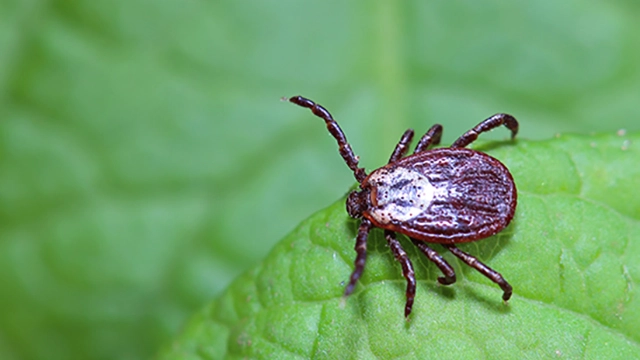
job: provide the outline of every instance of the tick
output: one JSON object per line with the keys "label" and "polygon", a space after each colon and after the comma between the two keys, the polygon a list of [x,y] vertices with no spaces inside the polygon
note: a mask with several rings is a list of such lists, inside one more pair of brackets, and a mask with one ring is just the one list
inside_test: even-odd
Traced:
{"label": "tick", "polygon": [[415,296],[416,282],[412,263],[396,237],[396,232],[406,235],[424,255],[438,267],[443,274],[436,280],[443,285],[450,285],[456,281],[456,274],[450,264],[426,243],[440,244],[469,266],[475,269],[502,288],[504,301],[510,300],[512,288],[502,275],[481,262],[473,256],[457,248],[454,244],[474,241],[489,237],[503,230],[511,221],[516,210],[517,194],[512,175],[500,161],[482,152],[465,148],[481,134],[503,125],[510,130],[512,139],[516,136],[519,124],[513,116],[506,114],[493,115],[462,135],[448,148],[429,149],[440,142],[443,127],[439,124],[433,125],[419,141],[412,155],[405,156],[414,134],[412,128],[405,131],[386,165],[367,174],[363,168],[358,167],[358,160],[339,125],[325,108],[304,97],[294,96],[286,100],[310,110],[325,121],[328,131],[337,141],[341,156],[352,171],[360,187],[349,194],[346,201],[347,212],[352,217],[361,220],[356,239],[355,249],[356,253],[355,266],[344,294],[346,297],[352,293],[365,268],[368,233],[375,227],[383,229],[386,240],[395,258],[401,265],[403,274],[407,282],[406,292],[405,317],[410,316]]}

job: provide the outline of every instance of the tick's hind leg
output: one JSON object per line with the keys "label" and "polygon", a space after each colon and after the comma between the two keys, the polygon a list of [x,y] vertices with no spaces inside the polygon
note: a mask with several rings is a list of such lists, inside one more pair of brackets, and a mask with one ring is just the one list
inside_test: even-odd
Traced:
{"label": "tick's hind leg", "polygon": [[501,274],[481,262],[476,258],[462,251],[452,244],[442,244],[457,257],[471,267],[475,269],[495,283],[498,284],[503,291],[503,295],[502,297],[504,301],[508,301],[512,294],[512,288],[509,283],[505,280]]}
{"label": "tick's hind leg", "polygon": [[424,255],[438,267],[444,275],[443,277],[438,277],[437,279],[440,284],[444,285],[448,285],[452,284],[456,281],[456,277],[454,269],[448,264],[444,258],[434,250],[429,247],[425,242],[412,238],[411,239],[412,241]]}
{"label": "tick's hind leg", "polygon": [[415,275],[412,264],[406,253],[397,239],[394,232],[385,229],[385,237],[393,254],[396,259],[402,265],[403,275],[407,281],[406,294],[405,317],[408,317],[411,312],[415,296],[416,284]]}
{"label": "tick's hind leg", "polygon": [[413,129],[407,129],[396,146],[391,156],[390,155],[389,163],[395,162],[402,158],[406,154],[409,144],[411,143],[414,133]]}
{"label": "tick's hind leg", "polygon": [[477,139],[478,135],[481,133],[489,131],[504,124],[511,132],[511,138],[514,139],[518,131],[518,122],[513,116],[501,113],[500,114],[496,114],[486,119],[464,134],[453,143],[450,147],[456,148],[465,147]]}
{"label": "tick's hind leg", "polygon": [[420,140],[415,148],[414,153],[419,153],[428,150],[429,147],[437,145],[440,143],[443,127],[439,124],[435,124],[430,128]]}
{"label": "tick's hind leg", "polygon": [[344,296],[350,295],[353,291],[357,282],[363,273],[365,267],[367,251],[367,238],[372,226],[371,222],[368,219],[364,218],[361,222],[357,235],[355,249],[357,254],[356,257],[354,269],[350,277],[350,281],[345,290]]}

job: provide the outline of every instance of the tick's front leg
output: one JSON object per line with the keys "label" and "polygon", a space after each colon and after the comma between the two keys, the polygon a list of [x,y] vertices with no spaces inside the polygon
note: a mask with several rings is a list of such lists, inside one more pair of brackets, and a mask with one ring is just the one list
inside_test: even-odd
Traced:
{"label": "tick's front leg", "polygon": [[339,146],[339,151],[347,165],[354,173],[356,179],[359,183],[366,177],[366,173],[364,169],[358,167],[359,158],[354,153],[351,147],[347,141],[346,137],[342,130],[327,109],[311,100],[300,96],[294,96],[290,98],[283,98],[283,99],[302,107],[309,108],[313,114],[323,119],[329,132],[336,140]]}
{"label": "tick's front leg", "polygon": [[371,222],[364,217],[361,222],[356,240],[355,250],[357,254],[356,257],[354,270],[351,275],[349,283],[345,290],[344,297],[349,296],[353,291],[357,282],[361,276],[365,268],[367,252],[367,238],[372,226]]}

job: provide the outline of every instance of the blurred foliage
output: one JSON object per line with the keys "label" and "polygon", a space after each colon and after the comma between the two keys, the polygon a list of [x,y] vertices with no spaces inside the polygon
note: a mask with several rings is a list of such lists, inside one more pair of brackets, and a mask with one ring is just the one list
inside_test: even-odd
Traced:
{"label": "blurred foliage", "polygon": [[[279,97],[303,94],[325,105],[339,120],[366,168],[382,165],[401,133],[409,126],[421,132],[437,121],[445,125],[444,144],[496,111],[513,113],[521,122],[521,138],[543,139],[559,132],[607,132],[640,130],[639,5],[634,1],[504,2],[483,0],[462,5],[447,2],[329,1],[99,1],[0,0],[0,286],[0,359],[137,359],[147,357],[176,332],[188,315],[218,294],[236,275],[263,257],[276,241],[308,215],[341,197],[353,181],[320,121],[303,110],[278,101]],[[485,138],[505,138],[505,132],[498,131]]]}

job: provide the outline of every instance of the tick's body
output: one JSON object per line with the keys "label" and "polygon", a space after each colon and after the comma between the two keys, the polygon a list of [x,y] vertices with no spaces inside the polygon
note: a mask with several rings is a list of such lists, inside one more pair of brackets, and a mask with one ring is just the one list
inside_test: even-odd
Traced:
{"label": "tick's body", "polygon": [[415,278],[412,264],[395,236],[395,231],[404,234],[445,274],[437,280],[445,286],[456,282],[455,270],[438,254],[425,243],[439,243],[464,262],[492,280],[502,288],[505,302],[511,297],[512,289],[502,275],[482,263],[474,257],[458,249],[454,244],[478,240],[496,234],[507,226],[515,213],[517,195],[513,179],[507,168],[495,158],[481,152],[464,148],[476,139],[478,134],[502,125],[511,130],[513,139],[518,131],[518,123],[511,115],[497,114],[485,120],[456,140],[451,147],[428,150],[430,146],[438,144],[442,133],[442,125],[434,125],[420,140],[412,156],[403,157],[414,134],[412,129],[406,131],[393,152],[387,165],[367,175],[364,169],[358,167],[358,161],[340,128],[327,110],[308,99],[298,96],[287,99],[293,103],[311,109],[314,114],[324,119],[329,131],[337,140],[341,155],[360,184],[360,190],[351,192],[347,199],[347,211],[351,217],[362,219],[356,239],[356,253],[355,268],[345,291],[345,297],[352,292],[364,269],[366,258],[366,245],[368,234],[373,227],[385,229],[385,237],[394,256],[402,264],[403,274],[407,281],[405,316],[410,315],[415,295]]}
{"label": "tick's body", "polygon": [[395,231],[426,242],[451,244],[472,241],[493,235],[508,225],[514,215],[516,198],[516,192],[512,177],[504,165],[497,160],[481,152],[463,148],[440,148],[416,154],[387,165],[371,173],[362,183],[362,189],[370,193],[370,206],[361,214],[377,227]]}

